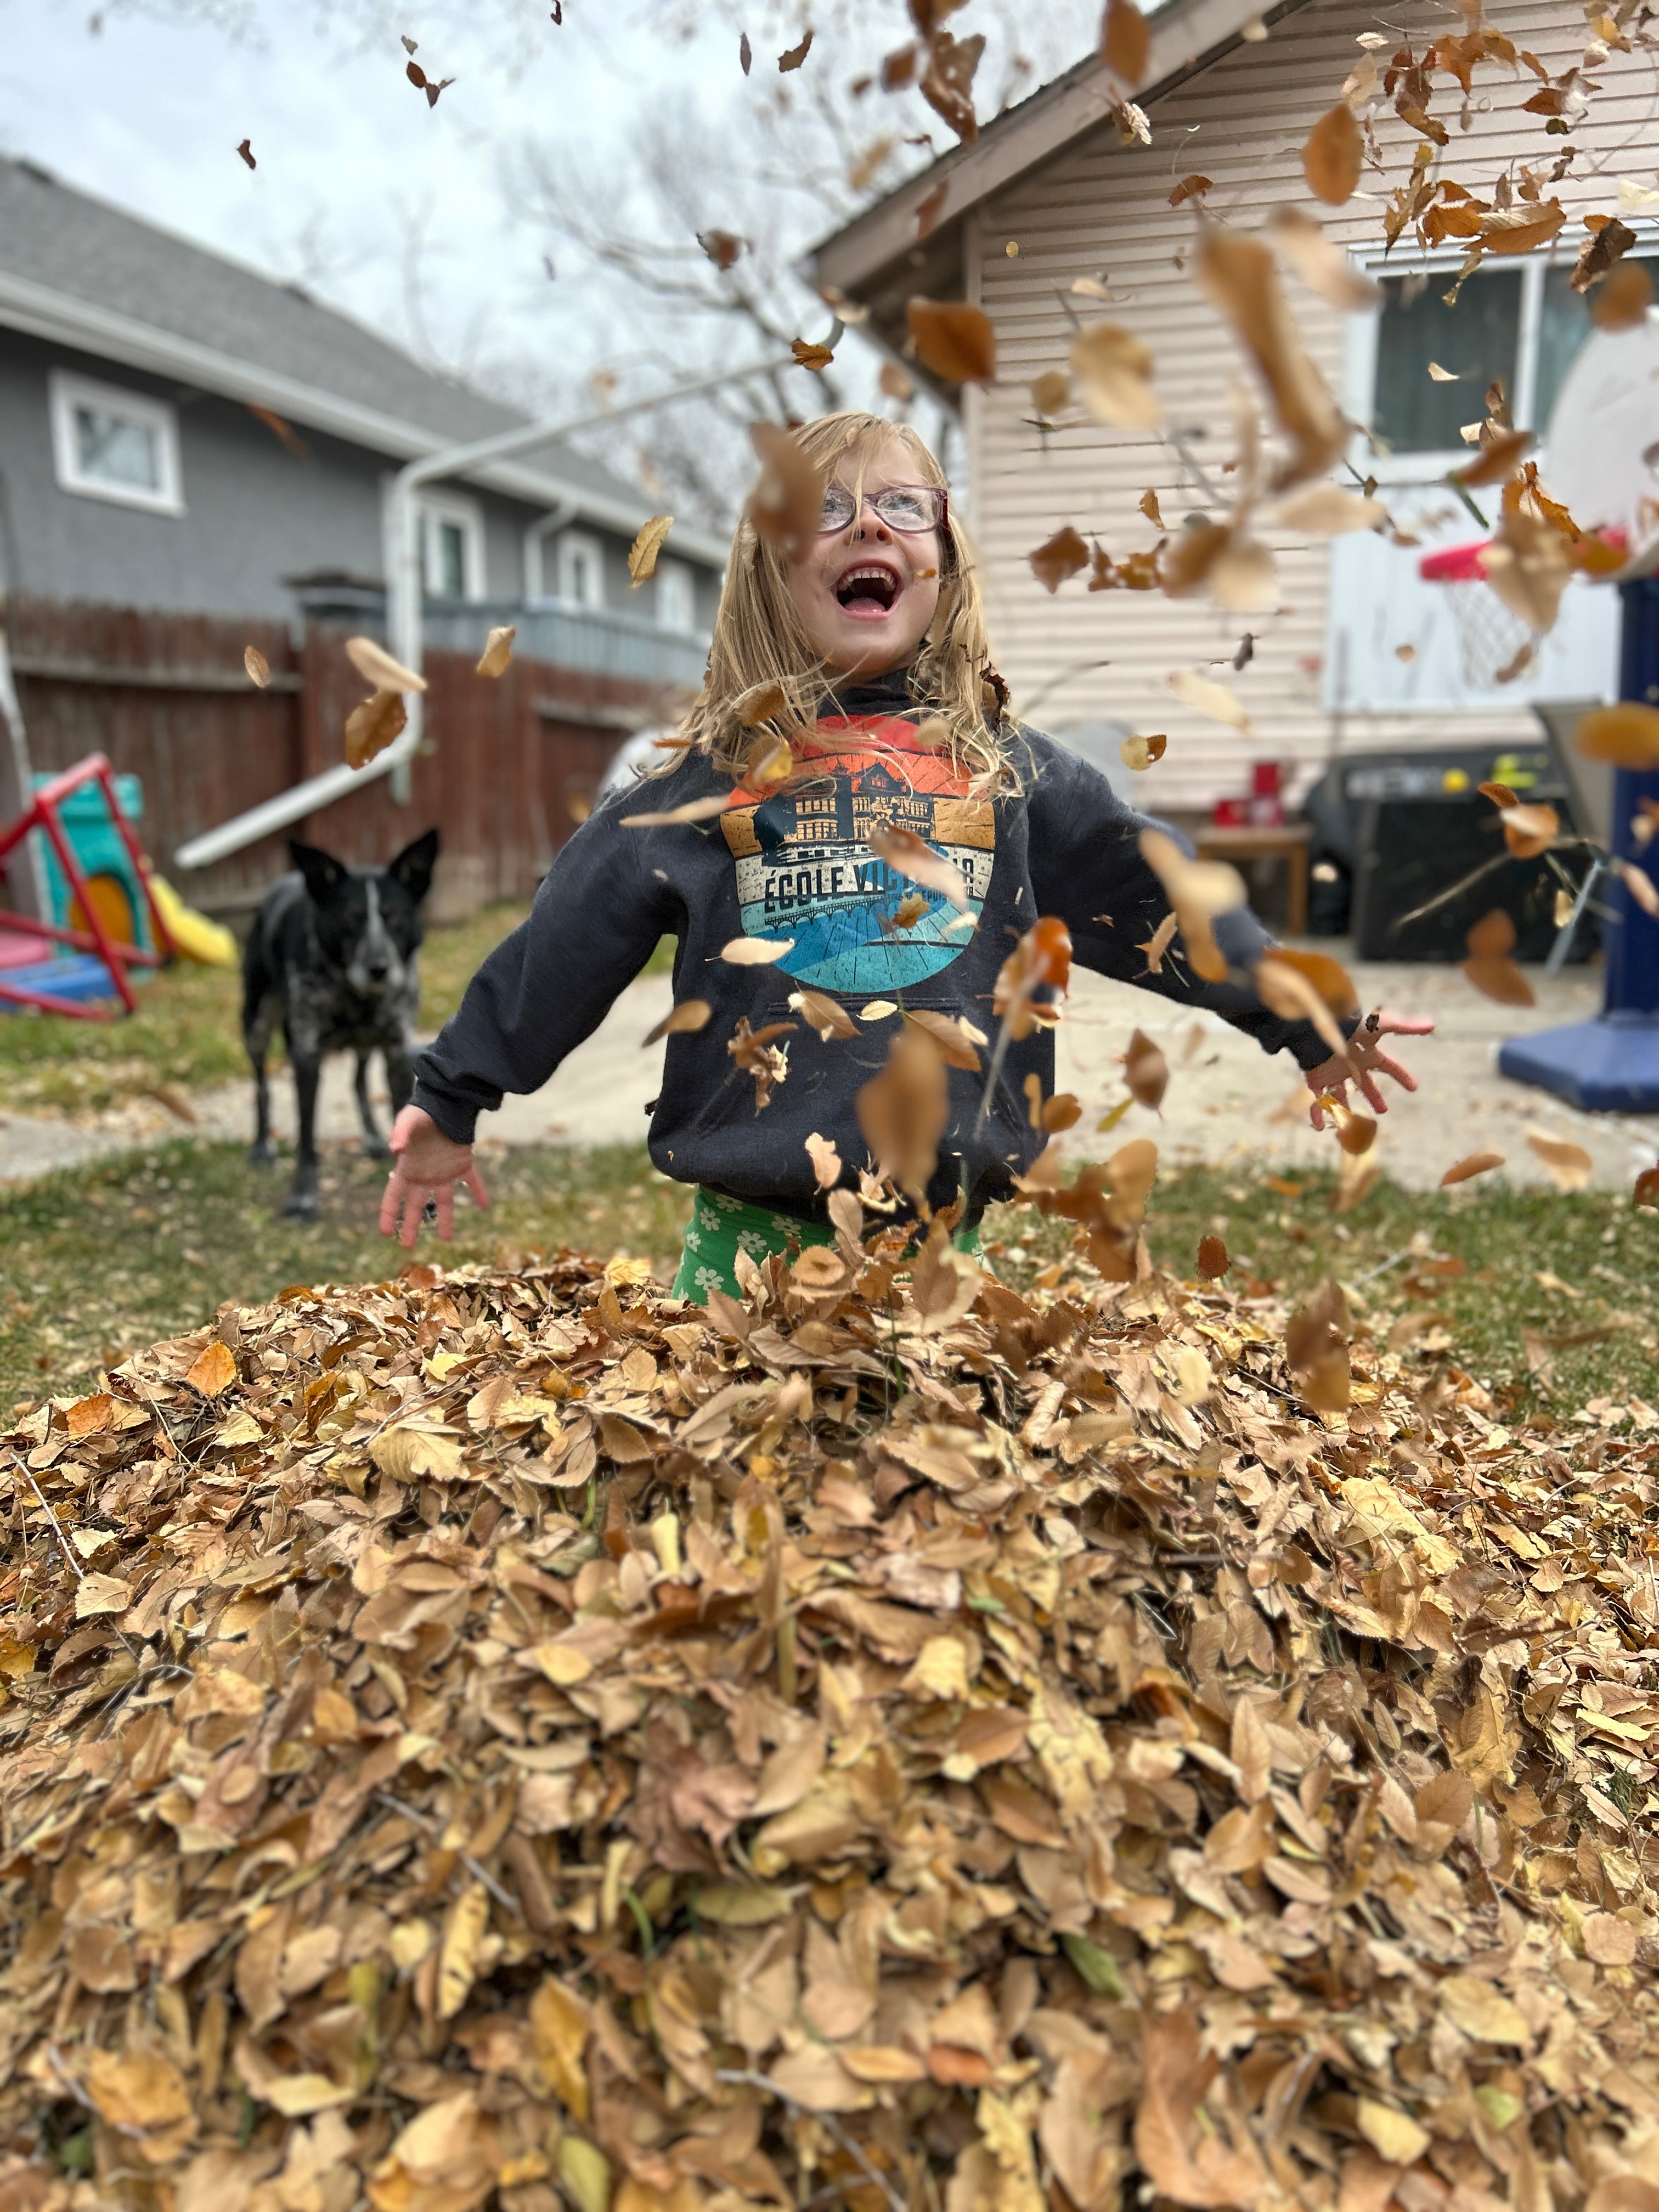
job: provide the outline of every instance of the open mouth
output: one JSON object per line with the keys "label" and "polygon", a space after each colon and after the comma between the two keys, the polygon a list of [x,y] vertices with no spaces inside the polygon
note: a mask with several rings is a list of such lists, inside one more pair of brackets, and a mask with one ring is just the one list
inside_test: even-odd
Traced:
{"label": "open mouth", "polygon": [[859,563],[847,571],[834,588],[837,603],[844,611],[860,616],[884,615],[892,608],[901,591],[900,580],[896,572],[883,562]]}

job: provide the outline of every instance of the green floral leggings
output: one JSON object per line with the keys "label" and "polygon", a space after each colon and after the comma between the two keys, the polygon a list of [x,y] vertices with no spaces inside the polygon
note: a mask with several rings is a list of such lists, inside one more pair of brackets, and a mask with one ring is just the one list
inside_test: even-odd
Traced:
{"label": "green floral leggings", "polygon": [[[757,1265],[772,1255],[786,1251],[792,1242],[802,1248],[832,1243],[835,1237],[827,1224],[805,1220],[698,1187],[695,1189],[692,1215],[685,1232],[684,1250],[673,1285],[673,1296],[705,1304],[710,1290],[718,1289],[736,1298],[741,1296],[735,1273],[738,1251],[746,1251]],[[957,1249],[976,1256],[981,1243],[977,1224],[962,1233],[956,1241]]]}

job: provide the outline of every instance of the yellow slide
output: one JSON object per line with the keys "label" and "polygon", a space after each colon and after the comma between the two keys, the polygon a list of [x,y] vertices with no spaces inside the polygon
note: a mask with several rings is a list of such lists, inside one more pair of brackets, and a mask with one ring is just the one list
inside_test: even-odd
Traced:
{"label": "yellow slide", "polygon": [[189,908],[164,878],[152,874],[149,882],[167,933],[180,957],[204,964],[235,966],[240,955],[237,942],[231,930]]}

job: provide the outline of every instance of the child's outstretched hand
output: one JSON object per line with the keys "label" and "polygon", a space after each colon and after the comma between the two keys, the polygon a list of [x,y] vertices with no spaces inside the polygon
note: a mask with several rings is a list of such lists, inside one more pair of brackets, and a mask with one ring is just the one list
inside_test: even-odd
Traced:
{"label": "child's outstretched hand", "polygon": [[1314,1130],[1322,1130],[1327,1116],[1318,1100],[1325,1092],[1346,1101],[1347,1083],[1355,1081],[1370,1108],[1379,1115],[1388,1111],[1388,1103],[1376,1080],[1379,1074],[1387,1075],[1410,1092],[1419,1087],[1409,1069],[1380,1048],[1384,1036],[1424,1036],[1432,1032],[1436,1024],[1431,1018],[1403,1016],[1380,1007],[1366,1017],[1351,1038],[1347,1054],[1334,1056],[1305,1073],[1304,1083],[1316,1099],[1310,1114]]}
{"label": "child's outstretched hand", "polygon": [[397,1115],[389,1140],[395,1161],[381,1203],[379,1225],[382,1235],[398,1235],[404,1247],[412,1247],[428,1201],[434,1206],[439,1240],[448,1241],[452,1235],[454,1183],[461,1181],[479,1208],[489,1208],[489,1195],[473,1161],[472,1148],[447,1139],[427,1112],[408,1104]]}

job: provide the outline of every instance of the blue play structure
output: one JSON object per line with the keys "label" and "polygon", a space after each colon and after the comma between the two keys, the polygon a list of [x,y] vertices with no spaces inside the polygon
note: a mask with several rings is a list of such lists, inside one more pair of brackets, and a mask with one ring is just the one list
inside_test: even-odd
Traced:
{"label": "blue play structure", "polygon": [[[1659,1109],[1659,923],[1644,913],[1618,876],[1608,874],[1602,885],[1613,917],[1605,925],[1605,1003],[1599,1017],[1504,1043],[1498,1063],[1503,1075],[1551,1091],[1583,1110],[1650,1113]],[[1620,696],[1626,700],[1659,704],[1659,578],[1644,576],[1620,586],[1623,605]],[[1609,849],[1613,858],[1647,862],[1632,834],[1639,799],[1659,800],[1659,771],[1613,771]]]}

